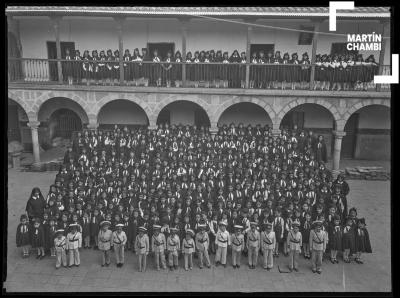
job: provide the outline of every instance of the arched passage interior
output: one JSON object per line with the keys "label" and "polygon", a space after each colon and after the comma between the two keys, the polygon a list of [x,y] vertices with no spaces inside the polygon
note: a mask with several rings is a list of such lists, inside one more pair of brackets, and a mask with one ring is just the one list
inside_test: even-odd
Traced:
{"label": "arched passage interior", "polygon": [[157,125],[166,123],[171,124],[180,125],[178,124],[187,125],[195,125],[199,127],[204,126],[210,126],[210,121],[206,111],[199,105],[195,103],[188,101],[181,100],[173,102],[164,107],[160,112],[157,119]]}
{"label": "arched passage interior", "polygon": [[40,126],[38,131],[40,144],[51,144],[51,140],[55,137],[71,138],[74,131],[78,131],[82,129],[83,126],[89,122],[86,112],[78,103],[68,98],[60,97],[55,97],[44,102],[41,106],[38,113],[38,121],[40,121]]}
{"label": "arched passage interior", "polygon": [[131,101],[123,99],[118,99],[110,102],[106,104],[101,108],[97,117],[100,129],[113,129],[115,125],[125,125],[129,128],[144,126],[148,126],[149,122],[148,117],[145,111],[137,104]]}
{"label": "arched passage interior", "polygon": [[256,104],[249,102],[241,102],[243,103],[238,103],[231,106],[226,109],[221,115],[218,121],[218,125],[221,126],[225,124],[228,125],[232,124],[237,125],[241,123],[246,126],[250,124],[254,126],[258,124],[263,126],[267,124],[272,128],[272,120],[268,114],[263,108]]}
{"label": "arched passage interior", "polygon": [[390,148],[390,108],[382,105],[372,105],[361,108],[352,114],[347,121],[344,129],[347,135],[343,138],[341,154],[342,158],[349,158],[373,160],[389,160],[391,155]]}
{"label": "arched passage interior", "polygon": [[8,142],[14,141],[18,141],[24,146],[24,150],[32,150],[32,144],[31,129],[26,125],[29,121],[28,116],[25,110],[15,101],[9,98],[8,99],[8,121],[7,132]]}
{"label": "arched passage interior", "polygon": [[323,134],[327,148],[327,153],[329,159],[331,157],[333,148],[334,140],[332,132],[335,128],[335,122],[334,118],[332,114],[329,110],[322,106],[317,104],[310,103],[306,103],[295,107],[285,114],[282,120],[280,125],[280,129],[284,129],[312,130],[315,136]]}

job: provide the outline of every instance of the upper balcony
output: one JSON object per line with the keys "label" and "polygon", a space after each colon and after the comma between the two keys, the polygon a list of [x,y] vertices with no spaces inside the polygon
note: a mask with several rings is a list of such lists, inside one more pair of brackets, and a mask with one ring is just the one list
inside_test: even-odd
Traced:
{"label": "upper balcony", "polygon": [[[157,8],[141,7],[95,7],[83,9],[79,7],[8,7],[6,11],[9,28],[8,82],[11,88],[98,90],[133,92],[204,93],[253,95],[278,94],[295,95],[301,93],[331,95],[332,91],[352,93],[368,97],[370,91],[390,92],[390,85],[373,85],[373,75],[378,74],[390,74],[390,16],[389,9],[384,7],[364,8],[359,6],[353,11],[344,11],[338,14],[337,32],[333,33],[328,31],[328,9],[323,7],[295,7],[207,8],[161,7]],[[365,65],[345,70],[327,67],[323,72],[316,62],[317,54],[349,53],[345,47],[347,33],[372,33],[380,33],[385,38],[380,51],[360,51],[364,56],[375,55],[377,66]],[[208,49],[226,51],[230,54],[235,50],[245,53],[245,60],[238,63],[186,63],[187,53]],[[260,50],[293,54],[297,52],[300,60],[303,52],[309,53],[309,64],[253,64],[251,58],[254,52],[258,55]],[[121,59],[106,63],[91,60],[83,61],[67,60],[67,48],[73,60],[75,50],[99,51],[110,49],[119,51]],[[132,54],[134,48],[147,48],[150,61],[125,61],[122,54],[129,48]],[[165,62],[167,51],[180,52],[183,58],[181,63]],[[158,49],[161,63],[152,63],[153,49]]]}

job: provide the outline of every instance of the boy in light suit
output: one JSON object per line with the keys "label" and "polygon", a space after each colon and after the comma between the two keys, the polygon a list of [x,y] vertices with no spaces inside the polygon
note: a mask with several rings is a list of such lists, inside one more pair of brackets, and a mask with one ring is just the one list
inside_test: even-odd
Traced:
{"label": "boy in light suit", "polygon": [[68,251],[69,267],[71,267],[74,265],[78,267],[80,264],[80,259],[79,248],[81,248],[82,244],[82,238],[81,234],[77,229],[78,224],[71,224],[69,225],[70,231],[66,238],[66,246]]}
{"label": "boy in light suit", "polygon": [[261,233],[261,244],[263,255],[263,268],[269,271],[269,270],[273,268],[273,256],[275,249],[276,242],[275,233],[272,229],[272,223],[267,222],[265,225],[265,229],[266,230]]}

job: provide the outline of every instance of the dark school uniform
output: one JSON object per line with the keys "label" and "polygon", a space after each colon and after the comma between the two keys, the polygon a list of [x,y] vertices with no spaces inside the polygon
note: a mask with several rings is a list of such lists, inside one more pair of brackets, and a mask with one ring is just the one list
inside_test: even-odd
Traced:
{"label": "dark school uniform", "polygon": [[131,61],[133,61],[133,63],[130,63],[131,69],[132,79],[137,80],[144,76],[142,73],[143,64],[141,63],[143,60],[141,56],[139,55],[134,55],[131,57]]}
{"label": "dark school uniform", "polygon": [[16,246],[19,247],[29,245],[31,244],[31,232],[32,226],[29,225],[29,223],[24,224],[20,223],[17,228],[16,235]]}
{"label": "dark school uniform", "polygon": [[35,248],[44,247],[45,243],[45,237],[43,229],[43,228],[41,225],[37,228],[33,227],[31,230],[31,240],[32,248]]}
{"label": "dark school uniform", "polygon": [[44,220],[41,225],[43,229],[44,242],[44,246],[43,246],[45,250],[46,250],[50,249],[51,245],[50,236],[50,227],[48,221]]}
{"label": "dark school uniform", "polygon": [[365,227],[363,228],[357,228],[356,233],[355,246],[356,252],[371,253],[372,253],[371,242],[370,244],[369,234],[366,228]]}
{"label": "dark school uniform", "polygon": [[299,63],[302,65],[300,73],[300,81],[305,82],[309,82],[310,80],[310,60],[308,59],[304,59]]}
{"label": "dark school uniform", "polygon": [[78,55],[75,55],[73,59],[74,60],[72,66],[73,64],[72,71],[72,75],[75,82],[80,82],[81,78],[82,78],[82,74],[83,68],[81,64],[82,64],[82,57]]}
{"label": "dark school uniform", "polygon": [[343,250],[348,249],[350,249],[350,253],[354,253],[356,252],[355,241],[354,228],[349,226],[346,226],[343,228],[342,243]]}
{"label": "dark school uniform", "polygon": [[330,225],[328,232],[329,237],[328,247],[329,245],[330,250],[333,250],[342,251],[343,243],[343,228],[340,226],[338,226]]}
{"label": "dark school uniform", "polygon": [[83,78],[87,79],[85,80],[90,80],[91,78],[91,70],[90,72],[91,67],[90,63],[91,61],[91,57],[89,56],[82,58],[83,64],[82,62]]}
{"label": "dark school uniform", "polygon": [[172,62],[176,62],[172,65],[171,74],[171,80],[174,81],[181,81],[182,79],[182,58],[178,57],[175,57],[174,61]]}
{"label": "dark school uniform", "polygon": [[68,61],[62,61],[62,68],[63,76],[64,80],[68,79],[68,77],[72,76],[73,70],[72,63],[72,59],[70,55],[66,55],[64,59]]}
{"label": "dark school uniform", "polygon": [[128,55],[124,55],[123,58],[124,64],[123,62],[124,72],[124,80],[129,81],[130,81],[134,78],[133,77],[131,70],[131,63],[129,63],[131,60],[131,56],[130,54]]}
{"label": "dark school uniform", "polygon": [[151,74],[150,82],[154,84],[155,84],[158,79],[161,78],[161,66],[160,64],[161,60],[159,56],[154,56],[152,60],[153,62],[151,66],[152,71]]}

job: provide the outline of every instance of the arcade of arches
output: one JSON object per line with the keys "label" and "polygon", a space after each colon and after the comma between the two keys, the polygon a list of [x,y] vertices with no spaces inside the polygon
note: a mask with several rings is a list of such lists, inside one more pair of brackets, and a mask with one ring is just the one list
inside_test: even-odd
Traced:
{"label": "arcade of arches", "polygon": [[78,91],[72,92],[32,92],[16,91],[9,92],[8,109],[8,140],[19,140],[27,151],[33,150],[36,163],[40,161],[39,146],[49,142],[56,136],[69,137],[73,131],[83,128],[92,129],[96,128],[107,129],[112,128],[115,124],[127,126],[131,128],[141,126],[155,129],[157,125],[165,123],[204,126],[209,126],[212,133],[216,132],[217,127],[225,124],[268,125],[273,128],[273,134],[279,134],[282,128],[312,130],[316,135],[320,134],[324,136],[328,147],[328,157],[333,159],[333,170],[339,169],[340,158],[348,158],[378,160],[390,159],[390,99],[330,98],[325,99],[309,97],[304,98],[255,96],[199,95],[174,94],[166,96],[162,94],[145,94],[93,92]]}

